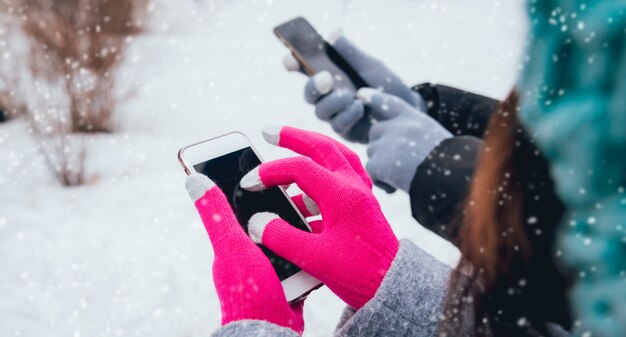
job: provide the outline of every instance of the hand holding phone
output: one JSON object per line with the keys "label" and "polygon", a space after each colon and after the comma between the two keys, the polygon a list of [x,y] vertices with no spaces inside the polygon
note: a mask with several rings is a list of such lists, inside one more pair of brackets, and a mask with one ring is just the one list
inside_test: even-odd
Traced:
{"label": "hand holding phone", "polygon": [[310,216],[314,215],[307,206],[307,199],[297,195],[293,203],[280,186],[258,193],[241,189],[240,182],[243,176],[262,162],[247,138],[242,133],[231,133],[226,135],[184,147],[179,152],[179,160],[188,176],[187,189],[196,207],[211,241],[214,250],[213,279],[221,303],[223,324],[242,319],[255,319],[264,320],[302,332],[303,327],[302,312],[302,299],[312,290],[320,286],[320,282],[293,264],[264,247],[253,242],[248,235],[248,223],[253,215],[268,211],[280,214],[299,230],[310,231],[306,221],[301,213]]}
{"label": "hand holding phone", "polygon": [[398,250],[399,242],[383,214],[377,201],[372,192],[372,181],[361,164],[357,155],[342,144],[322,135],[290,127],[264,129],[264,137],[270,143],[290,149],[302,155],[264,163],[247,174],[241,181],[242,188],[252,191],[263,191],[276,186],[296,183],[319,207],[322,220],[314,225],[315,235],[295,228],[277,214],[264,214],[260,219],[255,215],[250,224],[250,232],[252,239],[300,266],[311,275],[322,281],[339,297],[353,308],[359,309],[373,297],[391,265]]}
{"label": "hand holding phone", "polygon": [[222,326],[237,320],[263,320],[282,326],[290,328],[301,334],[304,328],[303,313],[303,301],[290,305],[285,297],[280,281],[272,265],[265,255],[250,239],[241,227],[231,208],[226,196],[222,192],[208,177],[195,173],[188,177],[186,184],[187,189],[195,205],[209,235],[214,251],[213,278],[219,299],[222,315]]}
{"label": "hand holding phone", "polygon": [[[188,175],[195,174],[200,174],[209,178],[226,197],[229,207],[221,209],[215,213],[221,216],[227,213],[228,217],[234,216],[238,225],[238,231],[245,235],[248,231],[248,224],[252,215],[263,212],[271,212],[279,214],[295,227],[304,231],[310,231],[308,224],[300,211],[280,186],[260,193],[250,192],[241,188],[240,183],[241,178],[256,167],[261,164],[261,160],[246,136],[238,132],[233,132],[228,134],[183,147],[179,152],[179,161]],[[264,253],[271,263],[283,287],[288,301],[293,301],[305,295],[321,283],[304,272],[294,264],[277,255],[259,244],[258,248]],[[210,235],[212,227],[206,227]],[[237,251],[230,251],[236,257]],[[208,226],[212,223],[204,223]]]}
{"label": "hand holding phone", "polygon": [[[326,42],[304,18],[299,17],[275,27],[275,33],[291,51],[285,62],[286,67],[290,70],[302,70],[311,77],[305,88],[305,99],[310,103],[316,105],[316,113],[319,118],[329,122],[336,132],[349,140],[362,143],[369,143],[369,130],[372,124],[372,117],[368,109],[357,101],[355,95],[356,90],[365,87],[377,88],[389,94],[399,97],[411,105],[425,111],[425,105],[421,96],[406,86],[400,78],[392,72],[379,60],[363,52],[341,34],[335,32]],[[346,77],[351,81],[350,86],[345,83]]]}
{"label": "hand holding phone", "polygon": [[297,17],[276,27],[274,31],[276,35],[291,51],[294,56],[298,61],[305,73],[310,76],[323,71],[328,71],[333,77],[336,88],[345,88],[353,92],[362,87],[366,87],[367,84],[358,74],[329,43],[324,40],[307,20],[301,17]]}

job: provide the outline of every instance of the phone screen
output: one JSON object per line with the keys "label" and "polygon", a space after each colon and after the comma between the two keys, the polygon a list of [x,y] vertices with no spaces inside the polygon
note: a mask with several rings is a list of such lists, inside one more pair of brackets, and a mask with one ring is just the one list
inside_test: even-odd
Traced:
{"label": "phone screen", "polygon": [[328,43],[321,36],[307,20],[301,17],[297,17],[275,28],[275,32],[279,37],[297,56],[309,75],[325,70],[334,75],[334,88],[344,87],[354,92],[362,87],[367,87],[367,84],[345,59]]}
{"label": "phone screen", "polygon": [[[250,192],[241,188],[239,184],[243,176],[262,163],[251,148],[247,147],[243,149],[194,165],[196,171],[209,177],[222,190],[229,202],[240,225],[248,233],[247,225],[251,216],[259,212],[269,212],[276,213],[283,219],[298,229],[309,231],[307,226],[279,187],[274,187],[258,192]],[[275,254],[264,246],[259,245],[272,264],[280,280],[286,279],[300,271],[297,266]]]}

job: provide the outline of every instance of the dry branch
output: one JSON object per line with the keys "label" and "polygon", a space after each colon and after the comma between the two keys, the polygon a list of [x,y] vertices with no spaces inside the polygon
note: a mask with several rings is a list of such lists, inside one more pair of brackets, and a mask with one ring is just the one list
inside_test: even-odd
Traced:
{"label": "dry branch", "polygon": [[[102,132],[112,132],[115,128],[113,115],[120,99],[128,95],[116,93],[116,78],[128,44],[132,38],[143,30],[143,21],[148,10],[149,0],[0,0],[0,46],[12,53],[12,62],[0,62],[0,108],[16,113],[20,112],[25,115],[38,142],[47,164],[62,184],[68,186],[82,184],[85,180],[84,172],[86,152],[83,139],[85,133]],[[12,50],[21,44],[26,45],[25,50]]]}

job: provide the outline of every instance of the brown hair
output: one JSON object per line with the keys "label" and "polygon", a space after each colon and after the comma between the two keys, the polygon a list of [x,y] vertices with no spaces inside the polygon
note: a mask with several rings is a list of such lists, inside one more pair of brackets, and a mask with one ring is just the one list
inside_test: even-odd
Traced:
{"label": "brown hair", "polygon": [[[514,90],[506,100],[499,105],[490,119],[468,197],[463,209],[458,242],[462,257],[457,268],[465,274],[455,273],[451,278],[441,332],[450,335],[458,335],[459,331],[472,331],[477,336],[506,336],[527,335],[529,328],[540,333],[545,330],[545,322],[557,322],[567,326],[568,320],[564,293],[566,284],[552,261],[552,253],[555,231],[563,212],[563,207],[555,195],[546,162],[518,121],[518,96]],[[553,303],[547,306],[538,300],[553,298]],[[541,308],[549,307],[549,313]]]}

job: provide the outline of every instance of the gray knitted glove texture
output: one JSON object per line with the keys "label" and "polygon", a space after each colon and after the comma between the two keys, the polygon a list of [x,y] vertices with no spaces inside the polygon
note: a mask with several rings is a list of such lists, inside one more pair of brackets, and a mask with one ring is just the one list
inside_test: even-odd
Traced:
{"label": "gray knitted glove texture", "polygon": [[[309,78],[305,88],[304,96],[306,101],[315,105],[315,110],[317,117],[330,123],[334,130],[343,137],[353,142],[367,143],[369,131],[372,125],[371,114],[369,114],[369,108],[356,99],[356,93],[344,88],[333,88],[333,76],[325,70]],[[421,96],[412,90],[396,75],[392,72],[379,60],[370,56],[359,49],[343,35],[335,34],[327,40],[335,49],[370,87],[378,88],[384,92],[399,97],[409,105],[424,110],[425,104]],[[295,71],[302,69],[294,58],[287,57],[284,62],[287,69]]]}
{"label": "gray knitted glove texture", "polygon": [[377,185],[383,184],[408,192],[417,167],[437,145],[447,138],[451,138],[452,134],[436,121],[421,110],[409,104],[405,101],[395,96],[370,88],[362,88],[357,93],[359,100],[370,109],[372,115],[378,122],[371,127],[369,134],[370,141],[367,150],[369,160],[366,166],[367,172]]}

